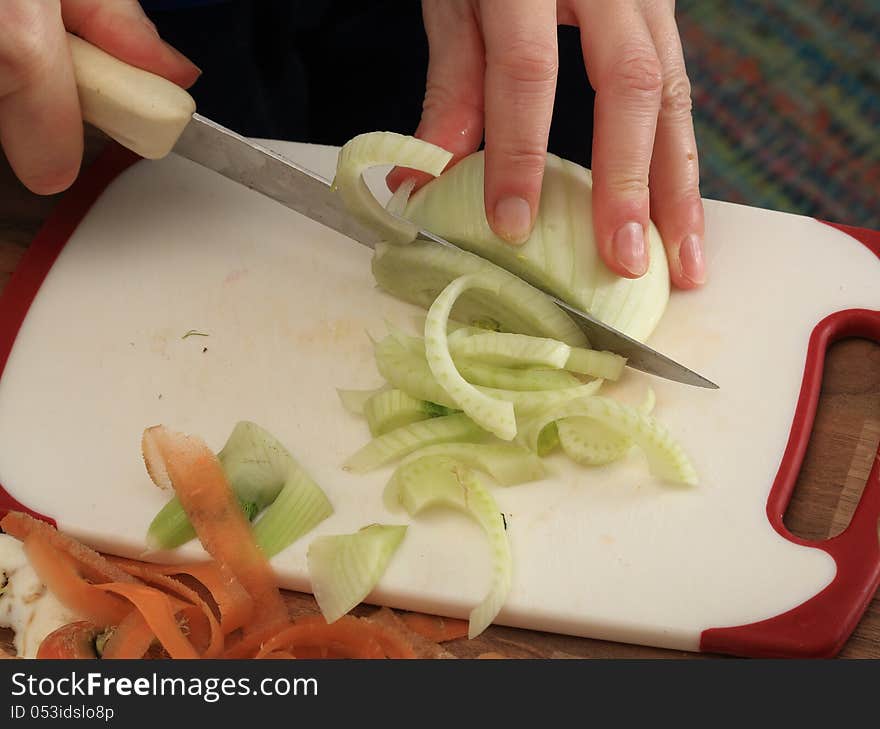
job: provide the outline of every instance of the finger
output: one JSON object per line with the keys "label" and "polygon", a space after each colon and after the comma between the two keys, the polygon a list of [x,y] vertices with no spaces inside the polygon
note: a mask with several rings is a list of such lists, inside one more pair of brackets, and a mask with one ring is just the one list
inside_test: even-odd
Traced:
{"label": "finger", "polygon": [[593,209],[594,229],[599,250],[606,265],[618,274],[633,278],[641,276],[647,271],[649,260],[646,233],[650,217],[650,207],[648,181],[662,86],[661,68],[652,38],[636,4],[630,1],[609,3],[599,0],[591,0],[579,6],[582,43],[587,72],[596,91],[594,116],[593,167]]}
{"label": "finger", "polygon": [[672,284],[680,288],[693,288],[705,282],[706,270],[703,252],[704,217],[699,188],[699,166],[691,110],[690,88],[672,3],[657,3],[648,11],[646,19],[655,42],[663,71],[663,90],[650,175],[651,205],[652,214],[666,246]]}
{"label": "finger", "polygon": [[155,27],[145,14],[136,0],[61,0],[64,23],[67,29],[104,50],[108,53],[132,65],[160,75],[185,88],[193,84],[201,72],[192,62],[160,38]]}
{"label": "finger", "polygon": [[0,5],[0,101],[0,143],[14,172],[29,189],[38,194],[52,194],[67,188],[77,176],[82,156],[83,134],[80,110],[65,32],[57,0],[4,0]]}
{"label": "finger", "polygon": [[[415,133],[416,137],[440,146],[453,154],[450,166],[479,148],[483,132],[483,81],[484,59],[483,45],[472,3],[467,0],[423,0],[424,23],[429,45],[429,60],[425,97],[420,123]],[[418,187],[431,179],[430,175],[406,168],[395,168],[386,179],[389,188],[394,192],[405,179],[414,178]]]}
{"label": "finger", "polygon": [[485,91],[485,205],[488,221],[495,233],[510,243],[519,244],[528,238],[538,210],[557,78],[558,57],[555,3],[542,0],[486,0],[480,4],[486,56]]}

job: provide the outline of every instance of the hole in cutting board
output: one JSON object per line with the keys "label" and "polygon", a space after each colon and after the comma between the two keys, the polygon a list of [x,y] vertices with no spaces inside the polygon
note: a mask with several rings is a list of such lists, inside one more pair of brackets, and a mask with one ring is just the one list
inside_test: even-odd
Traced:
{"label": "hole in cutting board", "polygon": [[816,417],[802,468],[783,520],[787,530],[804,539],[819,541],[836,536],[846,529],[857,506],[877,454],[880,437],[880,344],[868,340],[851,338],[839,341],[828,348]]}

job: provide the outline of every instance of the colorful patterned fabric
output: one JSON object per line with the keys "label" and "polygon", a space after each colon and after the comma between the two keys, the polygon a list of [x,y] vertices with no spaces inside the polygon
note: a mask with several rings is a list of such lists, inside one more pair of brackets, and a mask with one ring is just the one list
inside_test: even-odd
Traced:
{"label": "colorful patterned fabric", "polygon": [[880,229],[880,0],[679,0],[676,12],[693,90],[695,124],[701,163],[701,193],[707,197],[804,214],[838,222]]}

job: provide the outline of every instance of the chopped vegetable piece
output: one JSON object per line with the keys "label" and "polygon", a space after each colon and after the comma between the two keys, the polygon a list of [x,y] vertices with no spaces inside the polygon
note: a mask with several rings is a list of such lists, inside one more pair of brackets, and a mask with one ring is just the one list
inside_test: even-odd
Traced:
{"label": "chopped vegetable piece", "polygon": [[398,188],[392,195],[385,207],[388,212],[397,216],[401,216],[412,193],[415,187],[416,181],[414,178],[409,178],[400,184]]}
{"label": "chopped vegetable piece", "polygon": [[696,485],[698,480],[694,467],[680,446],[662,425],[638,410],[611,399],[599,396],[592,396],[551,407],[528,422],[521,430],[520,439],[533,450],[537,450],[538,436],[547,424],[567,418],[589,417],[611,433],[629,439],[645,453],[652,473],[663,480],[686,485]]}
{"label": "chopped vegetable piece", "polygon": [[259,546],[269,558],[279,553],[307,533],[333,513],[333,508],[323,491],[299,465],[293,463],[280,492],[270,506],[266,508],[253,527],[253,536]]}
{"label": "chopped vegetable piece", "polygon": [[374,395],[365,403],[364,412],[371,434],[376,437],[395,429],[431,417],[427,409],[425,401],[416,399],[397,389],[380,391]]}
{"label": "chopped vegetable piece", "polygon": [[599,390],[604,381],[599,378],[588,383],[572,387],[555,390],[529,391],[517,391],[483,387],[477,387],[480,391],[489,395],[512,403],[517,414],[526,415],[550,406],[593,395]]}
{"label": "chopped vegetable piece", "polygon": [[61,626],[46,636],[41,642],[36,654],[36,659],[97,659],[96,640],[105,629],[87,621],[78,621]]}
{"label": "chopped vegetable piece", "polygon": [[317,537],[310,545],[307,556],[309,573],[314,595],[327,623],[333,623],[363,601],[374,588],[385,571],[390,560],[405,535],[407,527],[373,524],[353,534]]}
{"label": "chopped vegetable piece", "polygon": [[557,424],[558,423],[554,421],[541,428],[535,446],[535,451],[539,457],[545,457],[554,451],[560,444],[560,439]]}
{"label": "chopped vegetable piece", "polygon": [[57,550],[71,557],[79,566],[78,571],[91,581],[138,582],[135,579],[99,553],[57,530],[52,526],[27,514],[20,512],[10,512],[0,520],[0,529],[24,543],[30,535],[37,535]]}
{"label": "chopped vegetable piece", "polygon": [[254,601],[253,620],[245,627],[246,632],[253,632],[269,626],[281,625],[287,621],[287,611],[279,592],[270,566],[265,555],[254,541],[249,524],[244,517],[217,458],[204,442],[197,438],[170,431],[163,426],[155,426],[144,431],[144,440],[153,442],[155,447],[147,450],[162,459],[177,494],[206,551],[229,568]]}
{"label": "chopped vegetable piece", "polygon": [[572,348],[563,342],[548,338],[509,333],[485,332],[469,335],[469,329],[460,329],[449,336],[450,350],[456,360],[461,357],[470,358],[482,363],[510,367],[545,367],[563,369],[570,358]]}
{"label": "chopped vegetable piece", "polygon": [[[375,345],[377,366],[381,374],[395,387],[416,398],[454,407],[454,403],[435,379],[423,355],[411,351],[390,335]],[[537,391],[518,391],[476,386],[477,390],[495,398],[513,403],[516,414],[521,415],[544,409],[552,405],[595,394],[604,381],[597,379],[585,384],[559,390]]]}
{"label": "chopped vegetable piece", "polygon": [[145,621],[171,658],[193,659],[200,657],[193,645],[184,634],[175,616],[183,605],[169,596],[145,585],[134,584],[108,583],[96,586],[97,589],[123,596],[137,607],[138,611],[143,615]]}
{"label": "chopped vegetable piece", "polygon": [[253,609],[253,601],[240,583],[225,565],[211,561],[195,563],[166,565],[146,564],[116,557],[115,562],[125,571],[134,575],[143,575],[146,571],[150,573],[170,576],[187,575],[200,582],[211,595],[218,608],[220,615],[220,626],[223,633],[227,634],[243,626],[248,620]]}
{"label": "chopped vegetable piece", "polygon": [[412,453],[402,461],[401,466],[425,456],[441,455],[456,459],[470,467],[488,474],[501,486],[509,486],[542,479],[546,474],[543,461],[527,449],[511,443],[488,443],[484,444],[464,443],[445,443],[422,448]]}
{"label": "chopped vegetable piece", "polygon": [[423,353],[418,354],[405,347],[393,336],[389,336],[373,345],[377,367],[381,375],[394,387],[417,399],[435,403],[452,408],[456,407],[454,402],[437,382],[432,374]]}
{"label": "chopped vegetable piece", "polygon": [[[453,358],[455,365],[460,374],[470,383],[492,388],[519,391],[561,389],[579,386],[583,381],[566,371],[525,367],[514,368],[492,364],[467,357]],[[425,339],[408,336],[394,329],[390,336],[405,350],[415,356],[426,356]],[[453,350],[452,337],[458,332],[452,332],[447,338],[451,355]],[[570,351],[569,347],[559,342],[554,342]],[[534,341],[542,341],[541,338],[528,338]],[[516,335],[500,335],[492,333],[496,336],[518,336]],[[461,341],[460,335],[456,340]]]}
{"label": "chopped vegetable piece", "polygon": [[404,478],[399,485],[399,502],[413,516],[433,506],[447,506],[463,512],[475,519],[487,535],[492,555],[493,573],[491,586],[484,600],[470,612],[468,637],[473,638],[483,632],[493,621],[502,607],[511,586],[512,562],[508,539],[500,509],[492,496],[480,482],[473,471],[459,461],[443,456],[429,456],[410,463],[409,468],[422,473],[424,478]]}
{"label": "chopped vegetable piece", "polygon": [[497,295],[501,286],[486,274],[459,277],[449,284],[430,307],[425,321],[425,353],[430,370],[438,382],[454,403],[479,425],[504,440],[512,440],[516,434],[516,422],[513,404],[487,396],[465,380],[457,370],[448,348],[447,335],[447,324],[452,307],[459,296],[467,290],[473,288],[491,291]]}
{"label": "chopped vegetable piece", "polygon": [[617,381],[620,377],[626,364],[626,358],[611,352],[602,351],[580,348],[572,348],[564,368],[569,371],[613,381]]}
{"label": "chopped vegetable piece", "polygon": [[420,448],[439,443],[462,441],[469,442],[478,442],[485,439],[487,434],[466,415],[460,413],[430,419],[399,428],[372,440],[347,460],[344,467],[355,472],[366,472],[403,457]]}
{"label": "chopped vegetable piece", "polygon": [[157,637],[140,612],[132,611],[122,622],[111,631],[100,652],[102,659],[120,659],[143,658],[150,648]]}
{"label": "chopped vegetable piece", "polygon": [[[255,528],[259,544],[270,557],[285,548],[332,513],[332,508],[321,490],[309,477],[279,441],[267,431],[254,423],[242,421],[237,423],[224,447],[217,456],[247,519],[251,521],[265,509]],[[195,537],[195,532],[178,498],[174,496],[153,519],[148,532],[148,541],[154,548],[172,549]],[[153,453],[145,454],[145,460],[161,471],[162,461]],[[286,521],[286,528],[281,533],[272,525],[279,519]],[[145,449],[154,447],[152,443],[146,442]],[[269,524],[258,526],[268,518]]]}
{"label": "chopped vegetable piece", "polygon": [[104,627],[117,624],[131,611],[130,606],[124,601],[103,592],[80,574],[78,566],[73,558],[57,549],[42,534],[34,533],[24,539],[24,550],[29,562],[40,579],[57,598],[64,605],[93,624]]}
{"label": "chopped vegetable piece", "polygon": [[352,213],[381,232],[385,240],[401,243],[408,243],[416,238],[418,227],[393,215],[381,206],[363,179],[362,174],[371,167],[387,164],[401,165],[436,176],[440,174],[452,158],[452,154],[437,146],[418,139],[390,132],[374,132],[359,135],[345,144],[339,152],[333,187],[341,196]]}
{"label": "chopped vegetable piece", "polygon": [[165,593],[178,597],[190,604],[176,612],[185,612],[188,618],[189,638],[202,658],[217,658],[222,651],[224,633],[212,609],[202,598],[198,592],[182,582],[169,576],[161,569],[156,569],[151,565],[135,562],[127,562],[127,571],[151,586],[162,588]]}
{"label": "chopped vegetable piece", "polygon": [[429,640],[439,643],[460,639],[468,635],[468,625],[466,621],[414,612],[408,612],[401,616],[402,621],[412,630]]}
{"label": "chopped vegetable piece", "polygon": [[602,425],[598,421],[585,417],[569,417],[556,421],[559,442],[563,450],[569,458],[578,463],[595,466],[606,465],[622,458],[633,445],[631,439]]}
{"label": "chopped vegetable piece", "polygon": [[482,363],[467,359],[455,359],[455,365],[461,375],[470,383],[497,389],[506,389],[516,391],[531,391],[556,390],[577,387],[583,384],[578,378],[567,372],[558,370],[523,368],[518,369]]}

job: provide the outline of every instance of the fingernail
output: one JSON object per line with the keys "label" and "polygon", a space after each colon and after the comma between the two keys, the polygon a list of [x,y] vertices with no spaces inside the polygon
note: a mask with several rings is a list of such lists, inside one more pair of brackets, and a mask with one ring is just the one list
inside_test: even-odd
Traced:
{"label": "fingernail", "polygon": [[620,227],[613,236],[612,245],[612,251],[615,258],[620,265],[631,274],[638,277],[644,275],[648,267],[648,259],[643,226],[636,222],[629,222]]}
{"label": "fingernail", "polygon": [[682,241],[679,251],[679,258],[682,274],[691,281],[696,284],[703,284],[706,278],[704,257],[700,238],[695,234],[689,234]]}
{"label": "fingernail", "polygon": [[152,21],[145,17],[142,21],[143,23],[153,35],[157,36],[159,35],[158,30],[156,26]]}
{"label": "fingernail", "polygon": [[495,232],[507,242],[512,244],[519,245],[525,242],[530,235],[531,221],[531,209],[527,201],[520,197],[507,197],[497,203],[494,210],[494,224]]}

